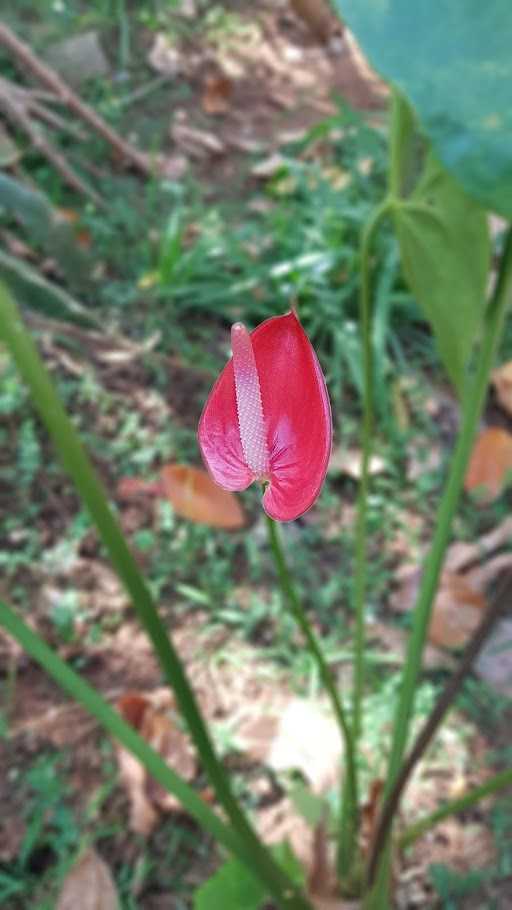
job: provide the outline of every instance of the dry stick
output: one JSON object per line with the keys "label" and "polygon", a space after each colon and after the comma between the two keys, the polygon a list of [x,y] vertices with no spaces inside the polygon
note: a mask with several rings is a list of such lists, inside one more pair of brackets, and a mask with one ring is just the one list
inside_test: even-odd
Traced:
{"label": "dry stick", "polygon": [[0,22],[0,44],[13,54],[22,67],[24,72],[29,71],[44,85],[57,95],[60,100],[72,111],[100,135],[125,159],[146,176],[154,176],[154,171],[145,154],[139,151],[125,141],[88,105],[79,98],[60,78],[54,71],[40,60],[27,45],[18,38],[5,24]]}
{"label": "dry stick", "polygon": [[[422,756],[458,692],[471,667],[504,607],[503,598],[507,585],[506,581],[500,591],[496,592],[494,602],[486,609],[483,619],[463,652],[458,669],[448,681],[427,721],[418,735],[409,755],[399,773],[394,786],[382,808],[368,863],[368,885],[373,886],[377,870],[381,851],[385,842],[403,791],[416,764]],[[507,581],[512,580],[512,572],[507,576]]]}
{"label": "dry stick", "polygon": [[[37,116],[41,120],[81,141],[86,140],[86,135],[81,128],[69,122],[42,103],[43,99],[36,91],[23,88],[0,76],[0,93],[12,98],[30,114]],[[59,101],[54,95],[48,96],[45,92],[45,102]]]}
{"label": "dry stick", "polygon": [[7,91],[4,92],[4,87],[0,84],[0,106],[4,111],[7,117],[16,123],[26,134],[35,148],[50,161],[66,182],[70,186],[89,198],[99,207],[104,207],[103,201],[81,178],[69,165],[64,155],[55,148],[46,138],[41,128],[34,124],[23,105],[10,97]]}

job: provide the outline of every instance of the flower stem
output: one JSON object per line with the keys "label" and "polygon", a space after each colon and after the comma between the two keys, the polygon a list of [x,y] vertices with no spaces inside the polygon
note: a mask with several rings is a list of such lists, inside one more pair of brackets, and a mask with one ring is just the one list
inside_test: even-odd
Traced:
{"label": "flower stem", "polygon": [[[280,906],[307,908],[307,904],[261,843],[232,792],[228,778],[217,755],[181,661],[170,639],[147,586],[134,559],[119,525],[108,503],[104,489],[57,394],[33,341],[24,326],[16,305],[4,287],[0,285],[0,340],[4,341],[31,393],[33,402],[52,439],[64,466],[92,516],[113,565],[127,592],[158,657],[165,679],[174,690],[179,708],[184,718],[200,759],[218,799],[243,844],[247,855],[252,855],[252,870],[268,887]],[[290,900],[282,894],[291,894]]]}
{"label": "flower stem", "polygon": [[278,576],[283,598],[288,605],[290,612],[298,626],[317,665],[320,678],[331,701],[334,714],[338,724],[344,745],[347,774],[347,792],[344,799],[349,807],[350,827],[355,836],[357,829],[358,797],[353,736],[332,673],[327,664],[320,646],[313,632],[302,605],[287,565],[276,522],[266,514],[270,544]]}
{"label": "flower stem", "polygon": [[371,247],[376,232],[381,222],[388,214],[391,208],[391,201],[386,199],[375,210],[363,230],[361,237],[360,259],[361,277],[359,305],[360,309],[360,328],[362,344],[363,376],[363,406],[361,440],[362,457],[361,476],[358,490],[355,535],[354,607],[355,619],[353,695],[353,734],[355,750],[361,733],[362,719],[362,707],[365,673],[365,614],[368,564],[367,555],[367,506],[369,487],[369,467],[372,453],[374,416],[373,399],[373,363],[371,337]]}
{"label": "flower stem", "polygon": [[398,845],[401,850],[406,848],[445,818],[470,808],[483,798],[487,797],[512,784],[512,769],[508,769],[495,775],[484,783],[459,797],[442,805],[436,810],[411,826],[402,834],[398,841]]}

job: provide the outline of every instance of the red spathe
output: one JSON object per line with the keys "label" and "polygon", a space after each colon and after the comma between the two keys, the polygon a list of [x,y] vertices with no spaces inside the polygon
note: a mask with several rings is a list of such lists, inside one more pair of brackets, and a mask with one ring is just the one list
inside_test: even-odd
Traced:
{"label": "red spathe", "polygon": [[254,480],[269,481],[263,497],[263,506],[268,515],[278,521],[293,521],[310,508],[318,495],[324,480],[331,450],[332,432],[331,410],[325,381],[315,353],[295,313],[291,312],[286,315],[270,318],[258,326],[250,335],[259,383],[268,458],[268,474],[264,477],[258,476],[248,465],[242,446],[232,358],[228,363],[211,391],[200,419],[198,437],[204,461],[213,479],[223,488],[232,491],[245,490]]}

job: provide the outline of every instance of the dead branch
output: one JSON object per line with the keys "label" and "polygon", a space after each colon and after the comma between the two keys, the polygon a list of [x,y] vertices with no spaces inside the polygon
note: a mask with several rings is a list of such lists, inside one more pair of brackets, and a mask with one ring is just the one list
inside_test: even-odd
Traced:
{"label": "dead branch", "polygon": [[121,138],[93,109],[79,98],[60,78],[55,71],[42,62],[25,43],[20,40],[5,23],[0,23],[0,44],[10,51],[21,66],[24,73],[29,72],[53,93],[72,111],[108,142],[121,157],[146,176],[153,176],[153,171],[148,157]]}
{"label": "dead branch", "polygon": [[0,107],[8,118],[26,134],[35,148],[50,162],[61,175],[67,184],[89,198],[99,207],[104,207],[102,200],[81,178],[69,165],[64,155],[49,142],[41,127],[34,122],[23,103],[21,96],[17,96],[10,91],[9,83],[4,80],[0,80]]}

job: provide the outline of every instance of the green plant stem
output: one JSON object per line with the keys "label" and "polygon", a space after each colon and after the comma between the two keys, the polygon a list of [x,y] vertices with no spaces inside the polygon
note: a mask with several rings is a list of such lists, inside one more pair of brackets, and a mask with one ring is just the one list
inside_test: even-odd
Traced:
{"label": "green plant stem", "polygon": [[133,557],[119,525],[110,508],[104,490],[72,424],[63,408],[33,341],[25,329],[16,305],[4,287],[0,285],[0,340],[4,341],[31,393],[34,404],[54,443],[61,460],[93,518],[111,560],[152,643],[166,680],[174,690],[178,704],[202,763],[218,799],[252,860],[251,871],[265,884],[281,906],[303,908],[308,905],[259,840],[232,792],[227,776],[217,756],[180,658],[168,636],[146,584]]}
{"label": "green plant stem", "polygon": [[371,339],[371,247],[376,232],[381,222],[390,211],[391,203],[387,198],[375,211],[363,230],[361,238],[360,261],[361,276],[359,305],[363,368],[363,406],[361,440],[362,457],[361,474],[358,492],[356,516],[355,543],[354,600],[355,625],[354,646],[353,709],[353,737],[355,750],[361,734],[362,720],[362,707],[365,673],[365,616],[367,581],[367,506],[369,487],[369,467],[372,453],[374,416],[373,399],[373,363]]}
{"label": "green plant stem", "polygon": [[406,848],[445,818],[470,808],[483,798],[487,797],[512,784],[512,768],[495,775],[483,784],[471,790],[456,799],[443,804],[435,811],[408,828],[401,836],[398,841],[398,845],[401,850]]}
{"label": "green plant stem", "polygon": [[[393,738],[383,802],[388,799],[398,776],[406,745],[415,697],[416,686],[422,662],[422,657],[434,599],[438,586],[446,549],[451,533],[451,527],[460,496],[474,437],[485,399],[491,369],[502,329],[506,308],[512,292],[512,229],[509,229],[500,265],[500,270],[494,294],[486,312],[484,335],[473,380],[469,385],[463,403],[461,425],[448,477],[438,510],[432,544],[427,558],[413,615],[413,625],[408,645],[393,729]],[[389,878],[389,850],[383,849],[380,865],[381,870],[372,900],[368,905],[373,910],[387,906]]]}
{"label": "green plant stem", "polygon": [[308,646],[309,650],[316,662],[320,678],[331,701],[334,714],[338,724],[344,745],[348,790],[346,801],[350,808],[351,830],[357,832],[358,796],[354,746],[353,737],[333,676],[327,664],[319,644],[312,630],[298,595],[286,561],[277,525],[273,519],[266,515],[267,524],[271,549],[277,571],[283,597]]}

